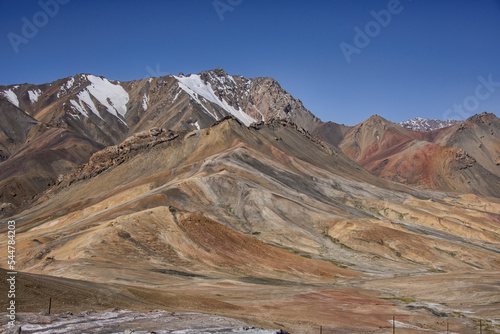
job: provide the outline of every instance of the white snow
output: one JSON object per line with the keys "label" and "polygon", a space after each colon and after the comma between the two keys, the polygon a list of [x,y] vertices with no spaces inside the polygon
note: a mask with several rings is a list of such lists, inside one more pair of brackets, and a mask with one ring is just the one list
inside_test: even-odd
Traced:
{"label": "white snow", "polygon": [[88,117],[88,113],[86,112],[85,108],[81,106],[82,105],[73,100],[70,100],[70,102],[76,110],[80,112],[83,116]]}
{"label": "white snow", "polygon": [[195,123],[191,123],[198,129],[196,130],[200,130],[200,126],[197,120]]}
{"label": "white snow", "polygon": [[406,128],[417,131],[428,131],[442,128],[450,126],[460,122],[456,120],[449,119],[445,121],[434,119],[428,119],[417,117],[416,118],[401,122],[398,124]]}
{"label": "white snow", "polygon": [[66,83],[60,86],[60,88],[56,95],[58,99],[59,98],[63,95],[68,93],[67,92],[73,87],[75,81],[74,77],[70,77]]}
{"label": "white snow", "polygon": [[149,95],[145,94],[144,93],[142,106],[144,110],[145,112],[148,108],[149,100]]}
{"label": "white snow", "polygon": [[205,108],[206,111],[216,119],[218,118],[207,110],[203,105],[198,98],[198,94],[199,95],[206,99],[206,100],[216,104],[229,113],[234,116],[247,126],[256,121],[254,119],[245,113],[240,108],[237,110],[231,106],[224,100],[220,100],[215,94],[210,84],[211,83],[205,84],[199,75],[193,74],[186,77],[181,77],[173,76],[179,81],[179,87],[185,91],[196,101]]}
{"label": "white snow", "polygon": [[75,80],[74,77],[71,77],[67,82],[65,86],[67,91],[68,90],[73,86]]}
{"label": "white snow", "polygon": [[84,104],[83,106],[82,102],[86,104],[94,114],[98,116],[99,118],[103,119],[96,107],[88,91],[86,90],[85,90],[81,92],[76,96],[78,97],[80,101],[80,107],[81,105],[82,109],[85,109]]}
{"label": "white snow", "polygon": [[28,90],[29,97],[32,103],[33,104],[34,104],[39,101],[38,100],[42,93],[40,89],[35,89],[37,90],[29,91]]}
{"label": "white snow", "polygon": [[[11,90],[13,89],[8,89],[10,90],[4,91],[2,93],[9,101],[10,102],[17,107],[20,108],[19,101],[16,94]],[[16,86],[15,88],[17,88]]]}
{"label": "white snow", "polygon": [[181,91],[180,89],[176,94],[172,101],[172,103],[176,100],[179,95]]}
{"label": "white snow", "polygon": [[[129,95],[120,85],[112,84],[109,80],[91,75],[87,75],[87,79],[92,83],[77,95],[79,102],[72,100],[70,101],[74,108],[87,118],[88,116],[87,107],[93,113],[103,120],[102,116],[95,105],[93,99],[97,100],[102,105],[106,108],[108,112],[119,119],[123,124],[127,125],[124,119],[127,109],[126,105],[129,100]],[[74,82],[74,77],[67,82],[66,87],[67,88],[71,87]]]}
{"label": "white snow", "polygon": [[93,84],[87,87],[87,89],[101,104],[105,106],[110,113],[118,117],[119,113],[122,117],[126,115],[127,109],[126,105],[129,100],[129,96],[127,92],[119,85],[113,84],[106,79],[105,79],[91,75],[88,75],[88,80]]}

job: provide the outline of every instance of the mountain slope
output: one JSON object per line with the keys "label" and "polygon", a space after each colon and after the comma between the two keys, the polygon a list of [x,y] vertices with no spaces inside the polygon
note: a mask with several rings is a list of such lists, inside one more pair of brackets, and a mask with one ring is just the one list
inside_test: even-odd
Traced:
{"label": "mountain slope", "polygon": [[460,193],[472,193],[496,197],[500,196],[500,169],[496,163],[500,148],[500,120],[492,114],[480,114],[472,117],[465,122],[448,127],[428,132],[422,132],[412,131],[401,127],[378,116],[375,116],[351,129],[340,143],[339,147],[343,152],[365,168],[380,177],[405,184]]}
{"label": "mountain slope", "polygon": [[[34,171],[27,170],[29,166],[42,170],[42,175],[33,187],[18,180],[15,175],[2,173],[1,206],[5,209],[19,206],[23,201],[31,198],[56,182],[59,174],[72,171],[76,166],[87,161],[91,154],[103,147],[117,144],[133,134],[156,127],[177,130],[189,130],[206,128],[226,116],[234,116],[246,125],[254,122],[274,118],[290,119],[303,127],[310,129],[321,122],[271,78],[248,79],[241,76],[229,76],[222,68],[197,74],[159,77],[127,82],[111,81],[105,78],[87,74],[80,74],[51,83],[40,85],[25,84],[0,87],[0,117],[2,121],[0,137],[0,162],[14,157],[16,150],[32,141],[36,141],[45,128],[66,130],[73,135],[72,141],[81,141],[73,147],[85,147],[84,154],[76,152],[65,155],[65,168],[54,167],[50,159],[35,159],[38,155],[25,155],[12,160],[2,168],[29,174]],[[40,137],[41,142],[47,141]]]}
{"label": "mountain slope", "polygon": [[34,119],[13,104],[0,94],[0,162],[7,160],[15,151],[25,143],[29,136],[29,131],[39,123],[39,122]]}
{"label": "mountain slope", "polygon": [[[336,239],[344,237],[335,229],[351,219],[370,222],[375,230],[404,230],[386,225],[383,220],[375,224],[376,219],[387,218],[397,221],[424,224],[434,215],[440,216],[442,227],[432,227],[468,238],[473,235],[479,241],[498,242],[498,237],[480,217],[485,217],[481,212],[462,212],[462,218],[467,217],[469,231],[460,231],[461,223],[447,217],[447,204],[442,204],[437,211],[421,210],[410,204],[432,199],[447,202],[443,194],[418,192],[374,177],[347,159],[318,145],[308,137],[285,123],[268,123],[249,129],[230,119],[203,131],[181,132],[176,135],[168,135],[165,141],[138,136],[117,147],[124,148],[117,155],[113,149],[102,151],[92,157],[89,163],[36,201],[44,205],[35,206],[23,213],[24,221],[42,225],[32,230],[36,235],[45,226],[53,233],[64,235],[81,225],[87,227],[96,240],[107,240],[104,236],[99,237],[97,233],[116,233],[117,226],[123,226],[126,232],[139,238],[151,232],[137,233],[137,219],[148,219],[145,214],[155,208],[163,212],[155,219],[166,220],[180,228],[176,234],[188,232],[180,221],[215,220],[241,233],[247,234],[258,233],[260,239],[320,256],[349,256],[349,262],[370,268],[350,251],[334,253],[338,247],[325,238],[325,233],[331,233]],[[389,267],[413,267],[412,262],[402,258],[398,260],[371,259]],[[60,239],[45,245],[37,245],[34,249],[47,249],[55,252],[67,242],[72,242],[71,238],[66,241]],[[101,256],[107,252],[98,245],[85,245],[90,239],[82,234],[82,249],[92,249]],[[33,256],[27,256],[29,267],[40,264]],[[399,218],[391,216],[393,211],[406,212]],[[90,190],[93,199],[81,197]],[[98,184],[107,184],[109,188],[99,189]],[[467,264],[457,262],[458,267],[468,268]],[[450,239],[447,247],[451,247],[455,239]],[[200,258],[184,255],[179,258]],[[417,236],[410,233],[408,241]],[[461,211],[460,205],[452,210]],[[44,251],[42,257],[51,255]],[[156,242],[145,242],[152,245]]]}
{"label": "mountain slope", "polygon": [[488,113],[483,113],[471,117],[464,122],[449,128],[445,131],[441,131],[434,141],[436,144],[463,150],[473,156],[475,161],[491,173],[500,177],[500,120],[494,114]]}
{"label": "mountain slope", "polygon": [[[98,152],[84,165],[41,196],[25,206],[13,219],[17,221],[18,269],[27,272],[128,286],[161,291],[167,290],[178,296],[208,296],[219,303],[218,310],[239,314],[263,315],[262,310],[273,312],[273,316],[298,325],[295,319],[322,319],[325,314],[331,315],[332,305],[343,305],[348,300],[346,309],[339,307],[335,321],[355,332],[379,329],[383,322],[375,311],[383,305],[384,314],[394,314],[387,301],[375,298],[383,293],[364,290],[355,284],[379,278],[392,278],[399,274],[433,277],[435,271],[476,272],[473,284],[480,284],[483,271],[498,271],[500,264],[500,237],[497,232],[500,214],[500,202],[469,196],[450,196],[443,193],[420,191],[375,177],[343,155],[325,146],[290,122],[279,120],[245,126],[232,117],[205,129],[175,132],[157,129],[137,134],[120,144]],[[398,310],[431,327],[436,320],[433,315],[416,313],[402,306]],[[244,302],[256,294],[263,300],[268,300],[269,308]],[[373,315],[364,320],[362,328],[353,329],[352,322],[361,316],[359,312]],[[270,293],[286,305],[281,309],[270,298]],[[206,304],[192,305],[191,310],[204,310]],[[495,303],[495,296],[489,296],[484,303]],[[440,303],[427,294],[424,299]],[[295,305],[294,312],[290,313],[289,305]],[[148,297],[156,301],[153,291]]]}
{"label": "mountain slope", "polygon": [[72,172],[80,165],[88,161],[91,155],[104,147],[73,131],[62,129],[41,127],[32,140],[28,139],[27,143],[18,149],[14,155],[0,164],[0,211],[10,211],[20,206],[23,202],[32,198],[54,184],[65,174]]}

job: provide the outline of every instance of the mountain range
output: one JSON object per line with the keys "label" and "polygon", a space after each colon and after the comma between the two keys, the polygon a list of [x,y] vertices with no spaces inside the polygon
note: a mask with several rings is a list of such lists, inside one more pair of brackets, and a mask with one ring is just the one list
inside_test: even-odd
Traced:
{"label": "mountain range", "polygon": [[316,332],[319,325],[335,327],[336,332],[390,332],[392,315],[399,314],[398,326],[420,332],[442,330],[444,317],[456,333],[474,329],[479,318],[494,332],[499,332],[500,204],[500,120],[493,114],[483,113],[453,125],[429,131],[413,131],[376,115],[353,127],[320,120],[271,78],[246,79],[217,69],[200,73],[120,82],[84,73],[44,85],[20,85],[0,87],[1,147],[0,196],[2,218],[17,221],[17,270],[26,273],[23,289],[34,294],[25,311],[33,311],[44,302],[40,299],[58,283],[71,293],[54,296],[55,304],[81,308],[80,290],[99,291],[107,298],[82,301],[90,308],[129,304],[140,310],[160,308],[221,314],[269,328],[282,327],[292,332]]}

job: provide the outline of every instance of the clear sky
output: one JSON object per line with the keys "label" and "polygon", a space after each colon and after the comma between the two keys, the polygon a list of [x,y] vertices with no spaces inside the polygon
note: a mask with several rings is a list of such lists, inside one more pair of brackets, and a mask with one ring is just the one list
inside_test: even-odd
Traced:
{"label": "clear sky", "polygon": [[186,74],[221,67],[228,73],[250,77],[267,76],[275,78],[282,86],[322,120],[354,125],[375,114],[397,122],[418,116],[439,119],[452,118],[461,119],[486,110],[500,116],[500,0],[303,0],[134,0],[0,0],[0,84],[32,83],[39,84],[84,72],[122,81],[182,72]]}

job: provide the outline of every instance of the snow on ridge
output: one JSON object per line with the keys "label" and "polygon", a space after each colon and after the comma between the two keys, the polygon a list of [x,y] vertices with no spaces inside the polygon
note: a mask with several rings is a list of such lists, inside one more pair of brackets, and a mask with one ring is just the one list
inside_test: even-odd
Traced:
{"label": "snow on ridge", "polygon": [[95,105],[92,99],[88,90],[84,90],[77,95],[80,101],[80,106],[84,109],[85,109],[84,104],[83,106],[82,102],[86,104],[94,114],[103,120],[103,119]]}
{"label": "snow on ridge", "polygon": [[432,119],[428,119],[417,117],[416,118],[401,122],[398,124],[405,128],[416,131],[429,131],[438,129],[450,126],[459,123],[460,121],[449,119],[445,121]]}
{"label": "snow on ridge", "polygon": [[43,94],[42,93],[40,89],[38,89],[31,91],[31,90],[27,92],[32,103],[32,104],[36,104],[34,103],[38,102],[39,97]]}
{"label": "snow on ridge", "polygon": [[215,94],[210,84],[211,83],[205,84],[199,75],[195,74],[192,74],[186,77],[181,77],[173,76],[179,83],[179,87],[185,91],[194,99],[203,106],[206,111],[213,117],[217,120],[217,117],[208,111],[203,105],[198,98],[198,95],[209,101],[218,105],[223,109],[229,113],[234,116],[247,126],[256,121],[254,119],[245,113],[240,108],[237,110],[233,107],[228,104],[224,99],[219,99]]}
{"label": "snow on ridge", "polygon": [[[17,107],[20,108],[20,106],[19,101],[17,95],[12,91],[14,90],[10,89],[6,91],[3,91],[2,93],[7,99],[10,102]],[[16,86],[15,88],[17,88]]]}
{"label": "snow on ridge", "polygon": [[149,95],[148,95],[145,93],[143,97],[143,101],[142,106],[145,112],[148,108],[149,100]]}
{"label": "snow on ridge", "polygon": [[66,86],[66,90],[68,90],[73,87],[74,81],[75,81],[74,77],[71,77],[66,83],[65,88]]}
{"label": "snow on ridge", "polygon": [[[78,101],[71,100],[70,102],[76,110],[80,112],[83,116],[88,117],[89,115],[86,109],[88,109],[102,120],[104,120],[94,103],[93,98],[106,108],[108,112],[120,120],[124,125],[128,126],[124,119],[124,117],[127,111],[127,104],[129,100],[129,95],[120,85],[112,84],[109,80],[91,75],[86,75],[86,77],[90,83],[86,88],[77,95]],[[72,87],[74,83],[74,77],[68,80],[65,86],[67,90]]]}
{"label": "snow on ridge", "polygon": [[176,94],[172,101],[172,103],[176,100],[182,90],[179,90]]}
{"label": "snow on ridge", "polygon": [[113,84],[107,79],[98,77],[92,75],[88,75],[88,80],[92,83],[87,88],[91,95],[92,95],[103,105],[107,108],[108,112],[119,118],[118,114],[124,117],[127,111],[126,105],[129,100],[129,95],[122,86]]}
{"label": "snow on ridge", "polygon": [[81,102],[79,103],[73,100],[70,100],[70,102],[76,110],[80,112],[83,116],[88,117],[88,114],[85,109],[81,104]]}

